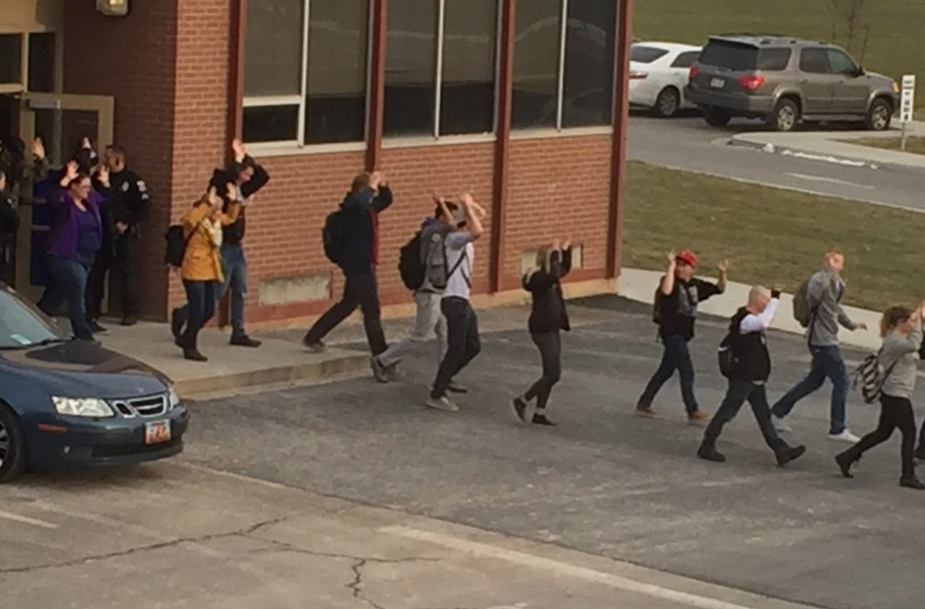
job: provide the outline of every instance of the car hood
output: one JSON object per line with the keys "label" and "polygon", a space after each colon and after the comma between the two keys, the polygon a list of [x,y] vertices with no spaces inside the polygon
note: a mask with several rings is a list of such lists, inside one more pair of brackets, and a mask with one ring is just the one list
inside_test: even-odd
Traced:
{"label": "car hood", "polygon": [[889,76],[874,72],[866,72],[865,74],[872,80],[876,80],[881,81],[887,86],[891,86],[895,79]]}
{"label": "car hood", "polygon": [[70,341],[31,349],[11,351],[0,351],[0,370],[13,375],[21,379],[38,383],[51,394],[63,397],[81,397],[111,399],[123,399],[166,392],[170,382],[165,375],[139,361],[86,341]]}

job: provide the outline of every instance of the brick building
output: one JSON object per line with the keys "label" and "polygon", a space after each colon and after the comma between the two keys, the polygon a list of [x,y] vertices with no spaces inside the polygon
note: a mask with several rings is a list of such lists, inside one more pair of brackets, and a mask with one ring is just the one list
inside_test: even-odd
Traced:
{"label": "brick building", "polygon": [[[380,282],[384,305],[410,302],[397,273],[398,250],[432,208],[430,194],[469,191],[490,211],[490,236],[478,244],[474,287],[482,303],[518,300],[522,264],[536,247],[557,237],[570,237],[581,247],[579,268],[568,278],[572,294],[612,291],[619,269],[630,0],[5,0],[0,17],[0,131],[43,136],[56,163],[65,159],[82,135],[89,133],[100,147],[113,141],[128,149],[130,166],[146,179],[154,202],[154,215],[144,228],[144,315],[159,320],[183,297],[180,282],[163,267],[163,233],[202,192],[212,169],[228,161],[229,141],[238,134],[273,177],[249,211],[246,244],[250,265],[249,322],[289,319],[320,313],[341,292],[342,278],[323,256],[319,229],[357,172],[378,167],[386,173],[396,195],[396,205],[383,216]],[[41,201],[24,201],[21,211],[26,222],[18,241],[16,283],[27,292],[40,282]]]}

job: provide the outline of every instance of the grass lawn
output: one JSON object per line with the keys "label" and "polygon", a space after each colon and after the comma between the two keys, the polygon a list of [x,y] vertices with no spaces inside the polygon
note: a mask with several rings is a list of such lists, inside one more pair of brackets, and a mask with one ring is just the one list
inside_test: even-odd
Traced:
{"label": "grass lawn", "polygon": [[[634,5],[634,35],[644,40],[659,40],[703,44],[710,34],[745,33],[781,34],[828,41],[848,47],[844,16],[835,20],[831,0],[774,0],[762,2],[758,0],[635,0]],[[925,79],[925,51],[922,44],[925,27],[925,0],[862,0],[864,7],[861,22],[870,25],[870,34],[865,50],[862,36],[857,36],[848,50],[868,69],[900,79],[903,74],[917,74],[920,81]],[[918,98],[918,106],[925,107],[925,94]],[[841,0],[842,5],[849,4],[848,0]]]}
{"label": "grass lawn", "polygon": [[626,187],[623,265],[630,268],[663,269],[668,251],[687,247],[699,254],[704,275],[715,275],[714,264],[721,258],[730,258],[730,280],[746,283],[759,283],[793,293],[800,282],[820,266],[824,251],[835,246],[846,254],[847,304],[880,311],[890,305],[920,302],[925,296],[925,286],[921,282],[922,253],[918,251],[925,231],[925,214],[738,182],[634,162],[629,162]]}
{"label": "grass lawn", "polygon": [[[901,147],[901,137],[870,138],[857,140],[845,140],[848,143],[889,150],[900,151]],[[925,155],[925,137],[909,137],[907,140],[906,152],[916,154]]]}

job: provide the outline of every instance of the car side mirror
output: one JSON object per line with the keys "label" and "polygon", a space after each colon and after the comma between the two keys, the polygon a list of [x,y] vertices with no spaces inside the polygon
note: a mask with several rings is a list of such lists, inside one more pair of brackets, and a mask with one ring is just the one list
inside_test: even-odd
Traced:
{"label": "car side mirror", "polygon": [[853,75],[855,77],[861,77],[865,75],[866,73],[863,67],[859,66],[858,66],[854,72]]}

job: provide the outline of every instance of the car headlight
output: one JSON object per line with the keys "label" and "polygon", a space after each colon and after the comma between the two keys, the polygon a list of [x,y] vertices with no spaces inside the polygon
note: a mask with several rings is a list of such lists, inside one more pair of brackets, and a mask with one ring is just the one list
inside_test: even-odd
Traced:
{"label": "car headlight", "polygon": [[168,409],[171,410],[180,405],[181,401],[179,396],[176,391],[174,387],[171,385],[168,390]]}
{"label": "car headlight", "polygon": [[103,400],[95,398],[74,398],[52,397],[57,412],[61,415],[98,418],[113,417],[115,414],[111,407]]}

